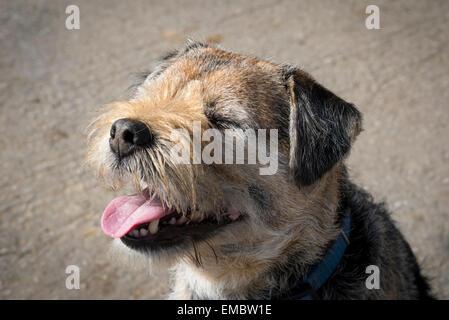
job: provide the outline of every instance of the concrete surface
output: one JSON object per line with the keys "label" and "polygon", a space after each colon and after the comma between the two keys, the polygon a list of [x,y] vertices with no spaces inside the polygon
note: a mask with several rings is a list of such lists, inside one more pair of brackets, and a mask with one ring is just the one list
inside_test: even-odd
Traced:
{"label": "concrete surface", "polygon": [[[151,278],[143,265],[132,270],[111,260],[108,254],[110,240],[102,234],[99,224],[100,213],[114,194],[100,187],[83,163],[85,155],[85,127],[95,114],[96,107],[123,96],[131,81],[130,73],[148,69],[156,57],[182,44],[187,35],[202,40],[214,40],[231,49],[301,66],[327,87],[358,106],[363,113],[365,130],[357,141],[349,161],[353,178],[372,192],[378,200],[385,200],[421,263],[426,274],[431,277],[434,290],[440,298],[449,298],[449,89],[449,1],[404,0],[400,1],[273,1],[150,1],[1,1],[0,6],[0,261],[0,299],[18,298],[22,299],[161,298],[167,289],[166,273]],[[377,4],[381,11],[381,29],[370,31],[365,28],[365,9],[368,4]],[[70,31],[65,28],[65,7],[77,3],[81,12],[81,29]],[[65,267],[74,264],[81,269],[81,290],[65,289]]]}

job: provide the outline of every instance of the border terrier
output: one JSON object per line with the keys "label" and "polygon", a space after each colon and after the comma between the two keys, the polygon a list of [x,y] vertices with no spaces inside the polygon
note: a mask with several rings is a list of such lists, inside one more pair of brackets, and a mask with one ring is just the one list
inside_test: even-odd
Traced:
{"label": "border terrier", "polygon": [[[212,45],[189,41],[183,49],[171,52],[161,59],[152,72],[145,73],[133,87],[133,95],[125,101],[117,101],[104,106],[98,118],[92,123],[89,136],[88,161],[107,185],[115,189],[131,187],[134,193],[113,199],[103,213],[101,224],[104,232],[117,240],[124,249],[150,260],[152,265],[172,271],[172,289],[169,297],[175,299],[421,299],[432,298],[429,287],[408,244],[392,221],[384,205],[375,203],[370,195],[349,181],[344,161],[362,128],[362,116],[357,109],[322,86],[301,69],[230,52]],[[277,150],[270,152],[277,158],[277,171],[273,174],[260,175],[261,164],[195,163],[177,163],[173,157],[173,148],[180,145],[190,152],[194,122],[201,124],[201,130],[214,129],[220,132],[234,131],[241,141],[249,137],[242,133],[264,129],[276,129]],[[180,131],[186,134],[174,137],[173,132]],[[199,142],[204,147],[206,138]]]}

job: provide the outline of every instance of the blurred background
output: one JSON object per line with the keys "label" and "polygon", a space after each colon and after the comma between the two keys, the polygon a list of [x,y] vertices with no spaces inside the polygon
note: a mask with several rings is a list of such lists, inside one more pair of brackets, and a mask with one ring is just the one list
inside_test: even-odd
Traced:
{"label": "blurred background", "polygon": [[[408,240],[439,298],[449,299],[449,0],[362,1],[358,0],[276,1],[51,1],[0,0],[0,299],[112,299],[139,299],[162,298],[167,291],[167,273],[163,271],[152,277],[144,265],[132,268],[116,263],[108,253],[112,241],[102,233],[99,221],[102,211],[115,194],[102,188],[84,162],[86,150],[85,128],[95,115],[95,109],[103,104],[125,96],[133,73],[150,69],[155,59],[169,50],[182,46],[187,37],[218,43],[225,48],[279,62],[296,64],[312,74],[318,81],[343,98],[354,103],[364,114],[364,131],[356,142],[348,162],[353,180],[368,189],[378,201],[386,201],[397,224]],[[375,3],[380,9],[380,31],[365,28],[366,6]],[[80,8],[80,30],[67,30],[65,8],[73,4]],[[80,290],[66,290],[67,265],[77,265],[80,269]]]}

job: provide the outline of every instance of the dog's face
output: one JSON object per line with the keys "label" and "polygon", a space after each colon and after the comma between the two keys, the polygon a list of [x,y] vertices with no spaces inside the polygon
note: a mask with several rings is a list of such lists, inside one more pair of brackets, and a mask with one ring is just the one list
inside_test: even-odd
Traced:
{"label": "dog's face", "polygon": [[[200,263],[211,262],[226,268],[241,266],[248,272],[269,267],[268,261],[277,260],[291,249],[303,254],[305,259],[313,260],[320,252],[315,247],[332,235],[327,227],[334,224],[334,213],[338,195],[337,184],[340,163],[349,150],[350,145],[360,130],[360,115],[356,109],[316,83],[306,74],[299,70],[232,53],[197,43],[190,43],[184,50],[167,55],[153,72],[145,76],[142,82],[136,85],[136,96],[128,101],[118,101],[104,107],[104,112],[94,123],[90,137],[88,158],[105,182],[116,189],[130,182],[136,189],[136,194],[117,198],[110,203],[103,214],[102,227],[109,236],[120,239],[127,246],[154,257],[161,257]],[[222,133],[233,131],[237,141],[247,141],[246,130],[267,129],[266,146],[276,163],[274,173],[261,175],[261,163],[226,164],[208,163],[195,159],[193,138],[197,129],[202,134],[208,129],[215,129]],[[173,152],[175,145],[188,152],[189,163],[176,162]],[[199,145],[204,155],[205,146],[215,138],[203,138]],[[228,264],[217,264],[217,259],[224,259]],[[273,149],[269,142],[275,140],[277,149]]]}

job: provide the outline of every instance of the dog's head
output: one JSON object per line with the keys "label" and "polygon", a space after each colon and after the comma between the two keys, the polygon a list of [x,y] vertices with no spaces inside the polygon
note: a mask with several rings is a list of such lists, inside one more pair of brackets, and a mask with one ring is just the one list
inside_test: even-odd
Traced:
{"label": "dog's head", "polygon": [[[107,235],[120,239],[127,246],[154,257],[170,257],[199,264],[209,261],[213,264],[222,258],[229,263],[224,267],[241,266],[247,271],[264,269],[291,249],[302,254],[305,261],[314,259],[332,235],[338,194],[338,178],[341,165],[361,127],[361,116],[355,108],[321,86],[308,75],[297,68],[272,63],[192,42],[185,48],[165,56],[153,72],[145,75],[135,87],[135,95],[130,101],[118,101],[105,106],[101,115],[93,124],[90,138],[88,159],[98,170],[99,175],[115,189],[130,182],[136,189],[135,194],[114,199],[103,213],[102,226]],[[238,146],[243,146],[244,159],[238,160]]]}

